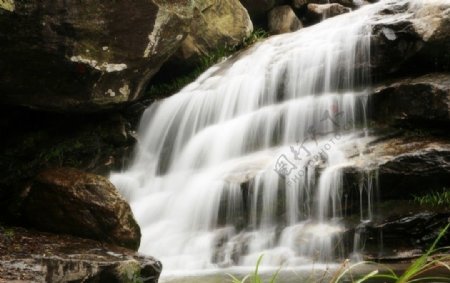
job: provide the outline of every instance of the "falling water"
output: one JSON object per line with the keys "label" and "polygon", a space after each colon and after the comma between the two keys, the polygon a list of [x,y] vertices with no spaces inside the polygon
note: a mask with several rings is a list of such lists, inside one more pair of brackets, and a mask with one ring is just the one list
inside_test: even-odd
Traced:
{"label": "falling water", "polygon": [[364,87],[369,85],[369,71],[371,24],[377,11],[390,3],[384,2],[363,7],[354,12],[333,18],[297,32],[273,37],[209,69],[195,81],[173,96],[155,103],[146,110],[142,118],[139,133],[141,137],[133,165],[125,172],[111,175],[111,179],[129,201],[143,233],[140,251],[155,256],[163,262],[166,270],[195,269],[240,265],[253,266],[258,256],[264,252],[266,265],[295,265],[319,261],[327,262],[344,255],[339,243],[344,230],[342,206],[343,175],[342,168],[348,165],[346,150],[360,151],[364,135],[366,93]]}

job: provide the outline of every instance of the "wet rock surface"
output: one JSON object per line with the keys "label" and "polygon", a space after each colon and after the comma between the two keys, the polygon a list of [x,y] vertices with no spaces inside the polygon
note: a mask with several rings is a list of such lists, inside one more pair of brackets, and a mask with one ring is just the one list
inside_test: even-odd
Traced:
{"label": "wet rock surface", "polygon": [[58,235],[17,228],[8,228],[0,227],[0,281],[5,282],[103,282],[107,283],[114,282],[141,282],[137,280],[157,283],[162,269],[162,264],[154,258],[137,254],[130,250],[111,245],[65,235]]}
{"label": "wet rock surface", "polygon": [[56,169],[50,169],[40,173],[23,194],[22,215],[25,223],[40,230],[95,239],[136,250],[139,246],[141,234],[140,229],[133,217],[130,207],[106,178],[70,168],[60,168]]}

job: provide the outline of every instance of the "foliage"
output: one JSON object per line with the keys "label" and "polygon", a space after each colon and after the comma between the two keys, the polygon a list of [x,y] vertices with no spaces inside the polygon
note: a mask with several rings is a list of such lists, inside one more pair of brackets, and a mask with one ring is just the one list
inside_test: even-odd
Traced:
{"label": "foliage", "polygon": [[414,196],[414,202],[418,203],[423,206],[438,207],[449,207],[450,205],[450,190],[447,188],[443,188],[442,192],[432,192],[422,196]]}

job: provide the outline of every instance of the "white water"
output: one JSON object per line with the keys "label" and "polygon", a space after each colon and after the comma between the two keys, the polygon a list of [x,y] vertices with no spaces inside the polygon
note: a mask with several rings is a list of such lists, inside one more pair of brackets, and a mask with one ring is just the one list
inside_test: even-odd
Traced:
{"label": "white water", "polygon": [[[165,270],[205,269],[226,266],[253,266],[261,253],[265,254],[264,264],[273,266],[286,265],[296,266],[313,262],[328,262],[339,256],[347,256],[338,242],[345,228],[342,222],[342,168],[348,164],[347,153],[360,154],[366,140],[364,128],[365,122],[366,94],[362,86],[369,86],[368,66],[370,54],[370,26],[377,11],[390,4],[384,2],[363,7],[355,12],[330,19],[312,27],[294,33],[273,37],[243,53],[211,68],[197,80],[172,97],[155,103],[145,111],[139,131],[141,137],[133,165],[125,172],[111,175],[111,179],[130,203],[143,234],[140,251],[154,256],[163,262]],[[362,220],[372,216],[361,215]]]}

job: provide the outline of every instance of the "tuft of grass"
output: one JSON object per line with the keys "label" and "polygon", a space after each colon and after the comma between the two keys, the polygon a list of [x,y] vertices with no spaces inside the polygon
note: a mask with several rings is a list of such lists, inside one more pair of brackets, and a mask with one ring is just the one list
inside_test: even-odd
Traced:
{"label": "tuft of grass", "polygon": [[[239,279],[234,276],[230,274],[227,275],[231,277],[232,283],[244,283],[248,281],[246,280],[250,280],[250,283],[262,283],[264,282],[262,277],[260,276],[259,271],[259,267],[262,261],[264,255],[260,255],[257,261],[255,269],[253,273],[246,276],[242,279]],[[267,283],[275,283],[278,275],[281,269],[280,267],[271,277]]]}
{"label": "tuft of grass", "polygon": [[437,207],[449,207],[450,205],[450,191],[448,188],[444,188],[441,192],[432,192],[422,196],[414,196],[413,200],[422,206]]}
{"label": "tuft of grass", "polygon": [[364,277],[356,281],[351,281],[357,283],[362,283],[372,279],[376,279],[389,280],[386,282],[401,283],[426,282],[450,282],[449,277],[427,276],[422,276],[426,273],[438,268],[446,268],[450,273],[450,266],[448,263],[450,260],[450,255],[448,254],[439,255],[438,253],[443,250],[448,250],[450,247],[437,248],[437,244],[446,233],[450,227],[449,223],[441,231],[429,249],[420,257],[413,261],[403,273],[398,276],[392,269],[385,265],[381,265],[373,262],[361,262],[353,265],[339,273],[330,283],[336,283],[341,282],[345,275],[358,266],[365,264],[372,264],[383,267],[387,272],[382,273],[377,269],[364,276]]}

